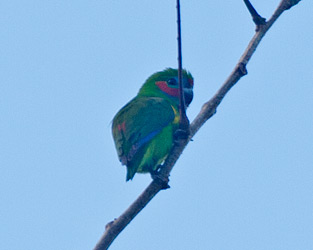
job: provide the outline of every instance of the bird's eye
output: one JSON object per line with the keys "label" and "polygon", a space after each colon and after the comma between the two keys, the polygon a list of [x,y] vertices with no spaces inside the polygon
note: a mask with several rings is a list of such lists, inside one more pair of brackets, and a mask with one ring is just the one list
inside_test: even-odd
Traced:
{"label": "bird's eye", "polygon": [[175,78],[171,78],[167,81],[168,85],[172,85],[173,86],[177,84],[177,82]]}

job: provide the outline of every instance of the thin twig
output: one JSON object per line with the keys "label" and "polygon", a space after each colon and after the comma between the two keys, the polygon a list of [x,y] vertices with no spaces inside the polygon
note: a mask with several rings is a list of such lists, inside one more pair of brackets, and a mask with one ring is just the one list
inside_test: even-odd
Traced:
{"label": "thin twig", "polygon": [[[197,132],[204,123],[215,114],[217,108],[230,89],[238,82],[240,78],[246,74],[246,66],[254,53],[261,40],[273,24],[284,11],[297,4],[301,0],[282,0],[269,21],[262,25],[260,30],[255,33],[239,61],[230,75],[223,84],[221,88],[217,92],[208,102],[203,105],[201,110],[190,126],[190,137],[186,140],[181,140],[179,144],[174,146],[169,156],[161,169],[160,173],[165,179],[169,177],[170,172],[186,146],[190,140]],[[113,221],[107,224],[105,232],[93,250],[103,250],[107,249],[119,234],[150,201],[163,187],[164,183],[160,182],[157,179],[152,181],[149,185],[127,210],[119,217]]]}
{"label": "thin twig", "polygon": [[256,25],[257,26],[256,31],[258,31],[261,25],[264,25],[266,21],[266,19],[260,16],[253,6],[249,0],[244,0],[244,2],[246,6],[252,17],[253,21]]}
{"label": "thin twig", "polygon": [[176,5],[177,11],[177,34],[178,54],[178,73],[179,93],[179,110],[180,116],[179,129],[186,131],[189,130],[189,121],[186,114],[185,100],[184,96],[182,78],[182,49],[181,28],[181,23],[180,4],[180,0],[177,0],[177,7]]}

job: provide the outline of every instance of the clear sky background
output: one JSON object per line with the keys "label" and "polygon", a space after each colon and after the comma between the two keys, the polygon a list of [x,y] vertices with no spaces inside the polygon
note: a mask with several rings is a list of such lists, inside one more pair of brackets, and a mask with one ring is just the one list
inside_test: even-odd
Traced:
{"label": "clear sky background", "polygon": [[[0,250],[79,250],[92,249],[103,233],[106,223],[119,216],[150,182],[150,175],[136,175],[133,181],[125,183],[126,169],[118,161],[111,134],[111,121],[116,112],[135,95],[148,76],[157,71],[177,65],[175,1],[162,0],[156,1],[78,0],[30,1],[1,0],[0,8]],[[262,250],[266,249],[305,250],[313,249],[313,37],[312,0],[303,0],[279,19],[265,37],[248,66],[248,74],[232,89],[218,109],[217,114],[205,124],[186,149],[173,170],[170,180],[171,189],[161,192],[152,201],[119,236],[109,249],[152,250],[166,249],[171,250],[209,249],[230,250]],[[183,66],[192,72],[195,79],[194,100],[187,112],[192,121],[204,103],[212,96],[232,70],[254,33],[254,25],[242,1],[188,1],[182,0]],[[280,0],[260,1],[254,0],[255,8],[268,19]]]}

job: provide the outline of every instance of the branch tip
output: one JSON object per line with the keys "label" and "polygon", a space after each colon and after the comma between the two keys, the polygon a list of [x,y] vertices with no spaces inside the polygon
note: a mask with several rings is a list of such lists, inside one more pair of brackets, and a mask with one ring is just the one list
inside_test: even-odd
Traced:
{"label": "branch tip", "polygon": [[284,0],[286,1],[282,0],[284,1],[283,4],[285,10],[288,10],[292,7],[300,2],[302,0]]}

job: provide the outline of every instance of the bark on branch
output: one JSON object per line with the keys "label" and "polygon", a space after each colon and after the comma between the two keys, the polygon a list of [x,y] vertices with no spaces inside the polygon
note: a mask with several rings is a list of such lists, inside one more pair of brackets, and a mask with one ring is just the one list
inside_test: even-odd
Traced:
{"label": "bark on branch", "polygon": [[169,156],[160,171],[160,179],[153,180],[137,199],[133,202],[125,212],[117,218],[107,224],[103,235],[93,250],[103,250],[107,249],[118,235],[150,201],[157,193],[163,189],[165,190],[169,175],[176,162],[191,139],[206,121],[212,117],[216,112],[217,108],[227,93],[240,79],[242,77],[247,74],[246,66],[254,53],[261,40],[273,24],[279,17],[282,13],[297,4],[301,0],[282,0],[269,20],[263,24],[258,26],[258,28],[234,69],[221,87],[211,99],[203,105],[199,113],[190,125],[190,137],[186,140],[181,140],[178,144],[174,146]]}

